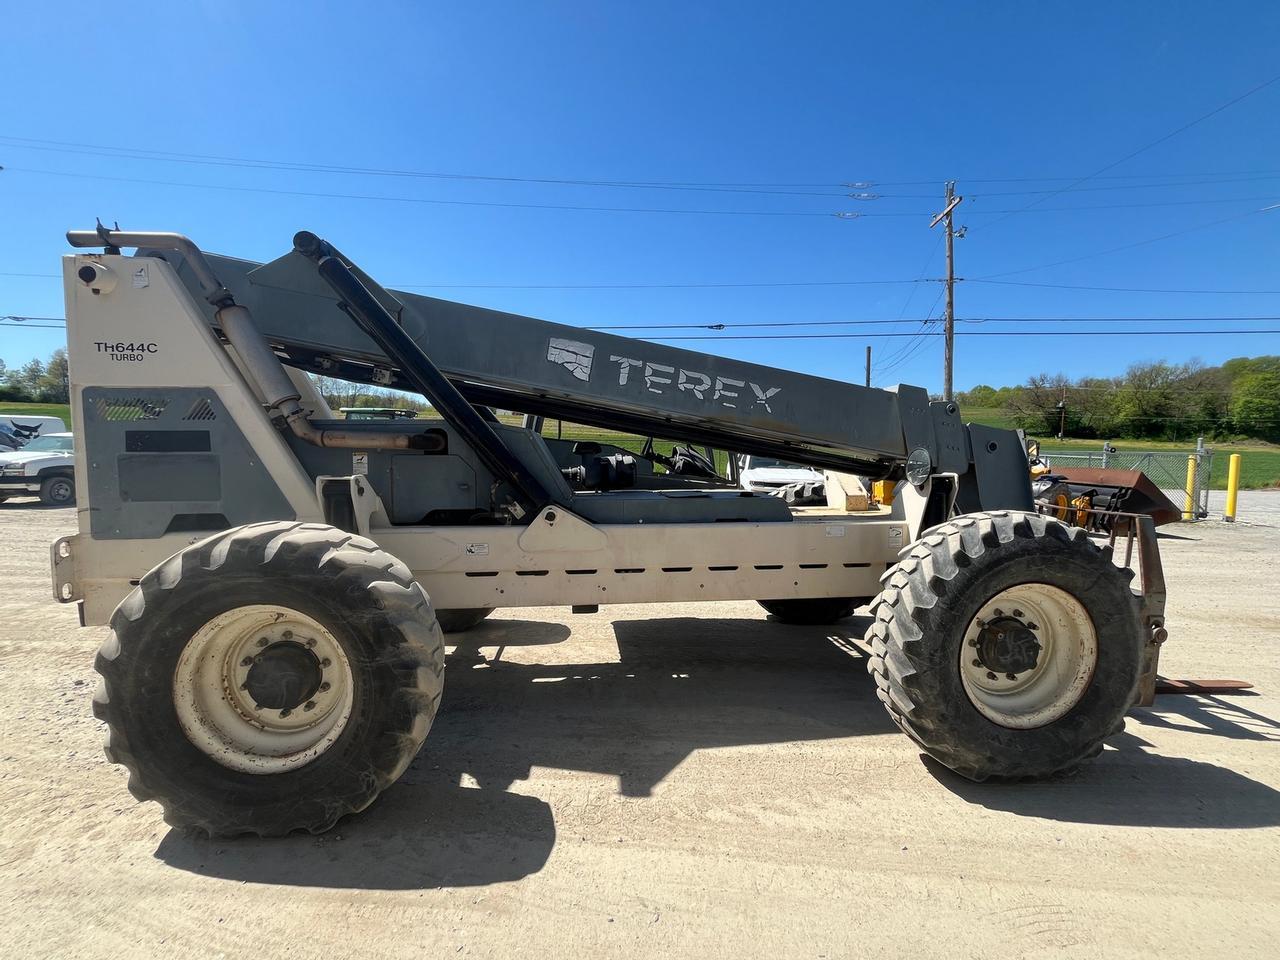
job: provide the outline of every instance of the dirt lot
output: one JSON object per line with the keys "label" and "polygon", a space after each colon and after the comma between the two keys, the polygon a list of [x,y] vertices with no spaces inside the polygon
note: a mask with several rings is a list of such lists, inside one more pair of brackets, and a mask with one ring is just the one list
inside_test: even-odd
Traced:
{"label": "dirt lot", "polygon": [[835,631],[769,623],[753,603],[609,608],[589,617],[534,609],[509,611],[470,634],[452,651],[442,712],[422,754],[403,780],[370,810],[321,838],[212,843],[166,829],[155,806],[133,803],[121,772],[101,756],[99,724],[91,717],[92,656],[105,631],[77,628],[75,610],[48,599],[47,543],[74,526],[73,511],[0,504],[0,805],[3,953],[13,957],[435,957],[439,956],[992,957],[1274,956],[1280,921],[1280,545],[1276,528],[1205,523],[1163,540],[1171,591],[1166,675],[1249,678],[1259,692],[1234,698],[1166,698],[1138,712],[1099,760],[1072,778],[1041,785],[974,786],[925,761],[884,716],[860,658],[843,640],[864,627],[856,618]]}

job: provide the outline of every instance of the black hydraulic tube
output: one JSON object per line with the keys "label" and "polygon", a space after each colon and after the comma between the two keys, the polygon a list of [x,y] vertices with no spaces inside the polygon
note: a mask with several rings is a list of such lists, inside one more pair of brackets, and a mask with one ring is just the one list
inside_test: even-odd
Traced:
{"label": "black hydraulic tube", "polygon": [[364,333],[370,337],[400,369],[402,374],[464,438],[495,477],[507,483],[520,501],[515,512],[519,519],[528,509],[535,512],[554,500],[552,494],[508,449],[486,421],[432,362],[428,356],[359,280],[348,266],[326,242],[304,230],[294,237],[294,250],[315,262],[319,273],[339,298],[343,307]]}

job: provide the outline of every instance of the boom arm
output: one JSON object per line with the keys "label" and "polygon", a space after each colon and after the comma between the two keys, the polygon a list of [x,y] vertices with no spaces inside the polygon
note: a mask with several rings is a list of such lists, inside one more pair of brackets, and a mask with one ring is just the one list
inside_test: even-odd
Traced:
{"label": "boom arm", "polygon": [[[732,450],[774,455],[790,461],[882,478],[907,478],[920,487],[938,473],[958,476],[958,496],[964,509],[993,508],[1031,509],[1032,502],[1025,455],[1015,432],[962,424],[956,403],[930,400],[924,388],[901,385],[891,390],[876,389],[384,288],[330,246],[371,297],[395,318],[403,332],[468,401]],[[419,382],[353,322],[312,261],[296,250],[265,264],[213,255],[203,256],[165,251],[200,303],[209,281],[206,266],[240,306],[248,307],[256,327],[287,363],[306,370],[384,386],[418,390]],[[110,230],[93,235],[99,244],[111,240]],[[211,324],[217,325],[215,308],[207,308]]]}

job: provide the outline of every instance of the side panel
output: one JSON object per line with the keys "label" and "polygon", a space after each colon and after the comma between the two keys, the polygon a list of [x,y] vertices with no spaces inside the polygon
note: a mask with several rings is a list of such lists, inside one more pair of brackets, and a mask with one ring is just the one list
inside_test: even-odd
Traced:
{"label": "side panel", "polygon": [[[164,532],[176,513],[225,513],[231,517],[321,519],[312,479],[306,475],[170,265],[159,259],[88,254],[63,257],[71,399],[75,429],[81,436],[76,448],[79,530],[97,537],[155,537]],[[224,425],[232,429],[217,436],[228,448],[207,451],[224,457],[219,478],[223,507],[214,509],[204,500],[164,505],[152,500],[130,506],[119,486],[119,455],[164,455],[158,447],[191,445],[196,440],[142,435],[179,430],[187,433],[222,430]],[[107,270],[114,283],[96,295],[76,279],[77,268],[91,262]],[[127,468],[144,499],[160,492],[140,480],[136,457]],[[248,504],[226,508],[232,492],[264,497],[259,508]],[[189,458],[185,467],[173,460],[167,466],[180,479],[201,467]],[[213,489],[206,478],[189,477],[192,489],[205,496]],[[188,458],[205,455],[203,450],[171,450],[170,454]],[[127,450],[129,443],[149,449]]]}
{"label": "side panel", "polygon": [[[883,514],[798,520],[788,523],[592,525],[556,507],[557,520],[551,532],[532,527],[495,526],[373,529],[370,536],[411,568],[438,608],[536,606],[713,600],[867,596],[878,594],[880,576],[893,564],[907,537],[907,524]],[[198,538],[169,535],[156,540],[110,541],[76,537],[72,542],[75,574],[86,624],[103,624],[137,578],[165,558]],[[547,524],[545,511],[534,524]]]}
{"label": "side panel", "polygon": [[151,538],[173,531],[214,531],[261,520],[294,519],[295,512],[214,391],[195,388],[136,388],[86,387],[81,389],[81,432],[88,465],[88,484],[79,487],[90,503],[89,529],[94,537],[106,539]]}

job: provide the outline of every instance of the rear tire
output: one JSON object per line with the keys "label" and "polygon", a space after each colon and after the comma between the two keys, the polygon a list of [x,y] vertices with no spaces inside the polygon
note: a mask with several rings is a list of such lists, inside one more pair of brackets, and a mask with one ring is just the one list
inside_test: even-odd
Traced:
{"label": "rear tire", "polygon": [[476,626],[494,612],[494,608],[465,608],[461,609],[442,610],[436,611],[436,616],[441,628],[444,633],[449,634],[467,631]]}
{"label": "rear tire", "polygon": [[41,483],[39,497],[44,504],[51,506],[70,506],[75,504],[76,496],[74,480],[70,477],[60,476],[48,477]]}
{"label": "rear tire", "polygon": [[[95,714],[107,723],[106,754],[129,771],[129,790],[140,800],[158,800],[168,823],[218,837],[245,834],[276,836],[299,830],[321,833],[346,815],[364,809],[408,767],[426,736],[442,695],[443,640],[429,601],[406,567],[368,540],[323,524],[267,521],[225,531],[187,548],[152,569],[112,615],[110,634],[95,662],[102,681],[94,701]],[[269,661],[255,677],[258,659]]]}
{"label": "rear tire", "polygon": [[[868,663],[881,699],[896,723],[931,756],[968,779],[1043,777],[1068,770],[1101,752],[1104,740],[1122,731],[1124,714],[1135,704],[1143,649],[1138,603],[1129,586],[1134,572],[1114,566],[1109,548],[1100,550],[1083,531],[1043,516],[1002,512],[962,516],[937,527],[903,551],[900,562],[885,574],[883,591],[872,605],[873,621],[866,638],[874,652]],[[1035,652],[1028,657],[1019,638],[1028,637]]]}
{"label": "rear tire", "polygon": [[797,625],[828,625],[849,617],[860,606],[870,602],[871,598],[809,598],[807,599],[765,600],[757,601],[770,615],[783,623]]}

